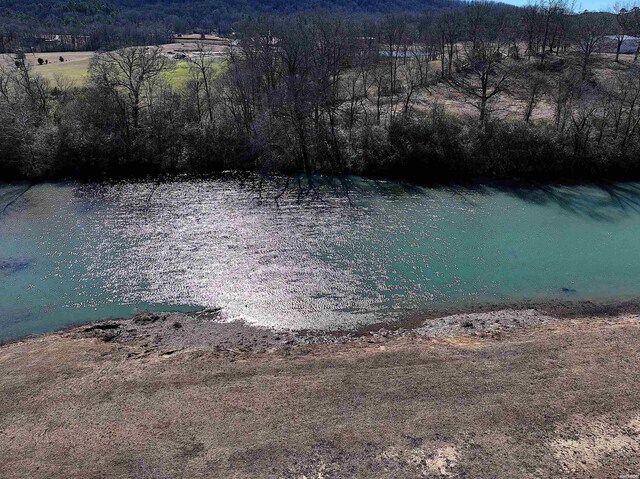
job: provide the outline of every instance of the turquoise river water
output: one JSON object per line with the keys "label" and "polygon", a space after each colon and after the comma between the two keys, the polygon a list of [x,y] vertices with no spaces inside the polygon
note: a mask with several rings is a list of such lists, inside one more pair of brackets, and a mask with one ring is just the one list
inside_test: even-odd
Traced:
{"label": "turquoise river water", "polygon": [[462,303],[540,299],[614,299],[640,296],[640,183],[623,183],[600,186],[549,186],[533,188],[508,188],[495,186],[424,188],[352,178],[344,181],[316,178],[316,190],[302,194],[293,185],[275,202],[284,182],[266,183],[260,188],[234,180],[99,184],[59,183],[40,184],[29,188],[22,184],[0,185],[0,339],[52,330],[77,322],[129,315],[137,311],[220,307],[224,317],[269,326],[297,328],[345,328],[398,317],[414,311]]}

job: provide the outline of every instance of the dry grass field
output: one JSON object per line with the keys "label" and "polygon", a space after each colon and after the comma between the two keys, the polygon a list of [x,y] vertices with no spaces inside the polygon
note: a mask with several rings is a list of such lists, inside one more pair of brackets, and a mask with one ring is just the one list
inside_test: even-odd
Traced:
{"label": "dry grass field", "polygon": [[640,322],[635,315],[607,319],[589,318],[552,321],[493,337],[364,337],[341,344],[321,344],[270,349],[266,352],[191,348],[179,350],[154,349],[145,337],[124,342],[87,336],[81,332],[57,333],[0,346],[0,478],[111,478],[402,478],[449,477],[534,478],[546,477],[615,478],[640,472]]}
{"label": "dry grass field", "polygon": [[[430,88],[429,92],[419,95],[416,99],[415,108],[419,110],[429,110],[436,104],[440,105],[449,113],[474,116],[479,114],[474,99],[466,96],[443,81]],[[507,92],[499,96],[497,100],[490,104],[493,116],[498,118],[516,120],[522,120],[526,106],[526,95],[520,83],[517,79],[512,82]],[[594,76],[604,84],[615,81],[616,73],[624,70],[634,63],[632,55],[621,55],[619,64],[614,61],[615,54],[593,54],[592,67]],[[548,93],[542,96],[536,105],[531,116],[532,121],[547,121],[552,119],[554,114],[554,98]],[[578,71],[581,60],[576,52],[560,56],[560,61],[573,63]],[[546,72],[548,82],[551,86],[550,91],[554,91],[553,84],[562,81],[558,72]],[[431,62],[430,70],[436,77],[440,69],[440,62]],[[547,62],[559,61],[557,57],[551,56]],[[636,62],[640,65],[640,59]]]}

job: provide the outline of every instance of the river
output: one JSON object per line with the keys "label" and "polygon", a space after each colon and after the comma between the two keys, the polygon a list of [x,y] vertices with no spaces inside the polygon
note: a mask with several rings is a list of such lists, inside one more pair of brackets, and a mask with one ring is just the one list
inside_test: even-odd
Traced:
{"label": "river", "polygon": [[566,186],[516,187],[489,186],[428,188],[357,178],[339,179],[315,177],[313,190],[300,190],[294,180],[276,202],[285,181],[276,179],[261,184],[230,178],[204,181],[128,182],[110,184],[50,183],[34,185],[0,184],[0,339],[53,330],[78,322],[125,316],[141,311],[220,308],[224,318],[275,327],[325,329],[347,328],[395,318],[417,311],[465,303],[566,299],[619,299],[640,296],[640,183],[621,183],[598,186]]}

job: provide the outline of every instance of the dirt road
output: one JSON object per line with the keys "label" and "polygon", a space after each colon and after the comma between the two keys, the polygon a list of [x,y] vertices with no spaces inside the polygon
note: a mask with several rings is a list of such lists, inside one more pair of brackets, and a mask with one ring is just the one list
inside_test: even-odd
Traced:
{"label": "dirt road", "polygon": [[233,352],[189,347],[175,352],[148,347],[148,341],[107,341],[72,332],[58,333],[0,346],[0,478],[227,478],[294,477],[299,478],[496,477],[623,477],[640,473],[640,318],[630,315],[610,319],[570,319],[545,322],[494,337],[450,336],[433,338],[411,335],[396,337],[360,337],[345,343],[283,346],[265,351]]}

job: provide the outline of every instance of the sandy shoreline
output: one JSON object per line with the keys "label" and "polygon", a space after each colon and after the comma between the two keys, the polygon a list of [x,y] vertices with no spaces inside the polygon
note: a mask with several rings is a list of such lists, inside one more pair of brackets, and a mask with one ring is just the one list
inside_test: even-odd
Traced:
{"label": "sandy shoreline", "polygon": [[218,321],[216,311],[193,314],[147,314],[128,319],[82,325],[60,332],[17,340],[0,347],[0,477],[60,478],[305,477],[309,478],[394,477],[611,477],[640,472],[640,315],[607,311],[608,317],[554,316],[548,310],[526,309],[456,313],[438,318],[423,318],[347,334],[317,335],[285,333]]}

